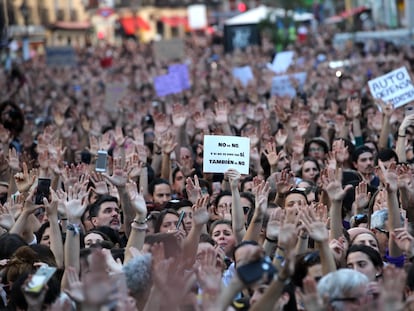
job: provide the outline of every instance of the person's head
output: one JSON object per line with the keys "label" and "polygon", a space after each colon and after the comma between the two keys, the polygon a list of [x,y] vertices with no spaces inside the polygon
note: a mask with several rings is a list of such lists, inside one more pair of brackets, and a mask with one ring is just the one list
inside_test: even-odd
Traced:
{"label": "person's head", "polygon": [[253,177],[251,176],[246,176],[242,181],[240,185],[240,191],[243,192],[252,192],[253,186]]}
{"label": "person's head", "polygon": [[210,231],[210,235],[220,248],[222,248],[227,256],[231,257],[234,248],[236,244],[236,238],[233,231],[231,221],[225,220],[217,220],[211,224]]}
{"label": "person's head", "polygon": [[38,244],[44,245],[48,247],[50,247],[50,237],[51,233],[50,228],[50,223],[47,221],[42,224],[39,229],[36,233],[36,237],[38,242]]}
{"label": "person's head", "polygon": [[181,147],[179,153],[179,162],[184,166],[188,166],[192,167],[193,165],[193,156],[191,148],[183,147]]}
{"label": "person's head", "polygon": [[371,149],[365,146],[359,146],[354,152],[352,156],[353,163],[354,167],[357,171],[363,175],[368,175],[373,173],[374,171],[374,161],[373,154]]}
{"label": "person's head", "polygon": [[16,234],[5,233],[0,236],[0,260],[6,259],[10,259],[17,249],[18,249],[22,246],[26,246],[27,244],[20,235]]}
{"label": "person's head", "polygon": [[305,144],[304,151],[304,155],[307,156],[311,157],[317,160],[318,161],[324,160],[329,150],[328,145],[324,139],[322,138],[313,138]]}
{"label": "person's head", "polygon": [[94,227],[107,226],[117,231],[121,228],[120,211],[117,198],[109,195],[102,195],[92,204],[90,205],[89,210],[89,216],[92,223]]}
{"label": "person's head", "polygon": [[312,277],[317,283],[321,278],[323,274],[319,252],[320,251],[311,251],[313,252],[308,252],[302,255],[300,255],[296,258],[294,274],[292,277],[292,280],[296,286],[302,287],[303,283],[303,279],[306,277]]}
{"label": "person's head", "polygon": [[379,151],[376,158],[376,164],[378,164],[380,160],[383,163],[385,168],[388,169],[391,163],[397,164],[398,162],[398,157],[394,150],[390,149],[383,149]]}
{"label": "person's head", "polygon": [[172,175],[172,183],[171,188],[173,192],[177,194],[182,195],[183,191],[185,187],[185,177],[183,173],[179,168],[180,167],[177,167],[173,170]]}
{"label": "person's head", "polygon": [[289,155],[283,147],[277,147],[278,156],[278,160],[276,170],[279,172],[285,169],[289,169],[290,167],[290,157]]}
{"label": "person's head", "polygon": [[145,301],[146,296],[148,293],[150,288],[149,284],[151,284],[151,278],[152,258],[151,254],[144,254],[141,256],[135,256],[130,260],[122,267],[124,274],[126,278],[126,283],[130,294],[136,301],[138,305],[138,301]]}
{"label": "person's head", "polygon": [[162,206],[168,202],[171,198],[171,188],[169,183],[167,180],[159,178],[155,178],[150,184],[148,188],[149,193],[152,197],[154,204]]}
{"label": "person's head", "polygon": [[371,247],[364,245],[352,245],[349,249],[346,256],[346,260],[347,268],[355,270],[360,272],[367,276],[370,281],[376,281],[381,276],[383,267],[383,261],[381,257],[380,253]]}
{"label": "person's head", "polygon": [[368,286],[369,280],[365,275],[357,271],[349,269],[340,269],[324,276],[319,282],[317,286],[317,291],[320,297],[324,299],[329,311],[356,311],[363,310],[363,306],[369,301],[367,295]]}
{"label": "person's head", "polygon": [[377,251],[380,252],[378,240],[376,238],[373,232],[366,228],[358,227],[354,228],[352,228],[348,230],[348,232],[350,236],[350,245],[365,245],[371,247]]}
{"label": "person's head", "polygon": [[[155,224],[154,231],[156,233],[164,233],[173,232],[177,230],[177,226],[179,219],[179,215],[176,210],[170,209],[163,209],[165,210],[161,211],[157,219]],[[185,232],[183,223],[181,223],[179,230],[181,230]]]}
{"label": "person's head", "polygon": [[299,208],[304,206],[308,204],[307,197],[304,191],[302,191],[298,189],[293,189],[288,192],[288,193],[285,198],[284,208],[286,209],[293,208],[299,209]]}
{"label": "person's head", "polygon": [[314,182],[317,180],[320,172],[320,167],[316,159],[309,157],[305,157],[300,171],[299,173],[299,177],[300,177],[304,180],[308,180]]}
{"label": "person's head", "polygon": [[84,235],[83,239],[85,248],[89,248],[93,245],[100,244],[105,241],[109,242],[112,244],[112,242],[110,242],[110,239],[107,235],[102,232],[98,230],[91,230]]}
{"label": "person's head", "polygon": [[227,209],[231,209],[232,201],[232,195],[230,191],[221,191],[216,197],[214,202],[214,206],[217,214],[220,214],[226,211]]}
{"label": "person's head", "polygon": [[0,202],[1,204],[5,204],[7,200],[8,195],[8,191],[9,187],[8,182],[0,181]]}
{"label": "person's head", "polygon": [[248,215],[253,215],[254,210],[255,206],[255,199],[254,195],[250,192],[241,192],[240,195],[240,199],[241,205],[245,216],[245,220],[246,224],[248,220]]}

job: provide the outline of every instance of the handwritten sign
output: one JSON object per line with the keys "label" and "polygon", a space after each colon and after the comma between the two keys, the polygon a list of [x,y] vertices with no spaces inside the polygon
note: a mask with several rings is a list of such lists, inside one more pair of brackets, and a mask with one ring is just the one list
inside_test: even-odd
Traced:
{"label": "handwritten sign", "polygon": [[243,86],[247,86],[247,85],[250,81],[254,80],[254,78],[252,70],[250,66],[246,66],[242,67],[237,67],[233,68],[232,72],[233,76],[241,82]]}
{"label": "handwritten sign", "polygon": [[229,169],[235,169],[242,174],[249,174],[250,144],[250,138],[232,136],[204,135],[203,172],[216,173],[223,173]]}
{"label": "handwritten sign", "polygon": [[188,24],[190,28],[191,29],[195,30],[196,29],[202,29],[208,26],[207,11],[206,5],[202,4],[195,4],[193,5],[189,5],[187,8]]}
{"label": "handwritten sign", "polygon": [[162,96],[166,96],[172,94],[176,94],[182,92],[182,88],[180,78],[178,74],[176,73],[168,73],[168,74],[155,77],[154,80],[154,86],[157,96],[162,97]]}
{"label": "handwritten sign", "polygon": [[302,73],[297,73],[289,75],[275,76],[272,80],[271,94],[273,95],[284,96],[295,97],[296,95],[296,90],[291,81],[293,79],[297,80],[300,89],[301,88],[302,88],[306,80],[307,74],[306,72],[300,72]]}
{"label": "handwritten sign", "polygon": [[393,104],[394,108],[400,107],[414,100],[414,87],[410,77],[405,67],[400,67],[402,68],[397,69],[375,79],[368,81],[369,88],[373,97],[381,99],[385,102],[389,102]]}

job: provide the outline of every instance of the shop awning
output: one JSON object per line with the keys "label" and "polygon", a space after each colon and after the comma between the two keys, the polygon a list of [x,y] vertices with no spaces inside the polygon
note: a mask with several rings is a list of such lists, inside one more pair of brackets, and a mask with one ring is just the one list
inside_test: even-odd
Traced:
{"label": "shop awning", "polygon": [[163,16],[165,17],[161,17],[161,21],[166,24],[172,27],[175,27],[183,25],[184,26],[188,26],[188,19],[187,17],[175,16],[167,17]]}
{"label": "shop awning", "polygon": [[125,32],[128,35],[134,35],[137,29],[150,30],[150,26],[145,20],[138,16],[136,17],[128,17],[120,18],[120,22],[123,27]]}

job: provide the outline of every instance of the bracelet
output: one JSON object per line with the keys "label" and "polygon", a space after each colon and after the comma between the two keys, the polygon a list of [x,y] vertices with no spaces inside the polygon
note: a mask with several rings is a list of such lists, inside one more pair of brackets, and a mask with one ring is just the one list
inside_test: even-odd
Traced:
{"label": "bracelet", "polygon": [[398,137],[402,137],[402,138],[406,137],[406,135],[402,135],[398,134]]}
{"label": "bracelet", "polygon": [[68,223],[66,229],[68,230],[66,231],[71,231],[76,235],[80,234],[80,225],[78,224],[74,224]]}
{"label": "bracelet", "polygon": [[278,245],[277,248],[284,252],[285,250],[285,248],[283,248]]}
{"label": "bracelet", "polygon": [[265,239],[266,240],[271,243],[277,243],[277,239],[271,239],[266,236]]}
{"label": "bracelet", "polygon": [[134,218],[133,223],[135,223],[139,225],[146,225],[147,222],[146,217],[144,220],[139,220],[135,219]]}
{"label": "bracelet", "polygon": [[136,230],[140,232],[146,232],[147,228],[148,230],[148,225],[146,224],[137,225],[134,221],[131,225],[131,228]]}
{"label": "bracelet", "polygon": [[276,259],[282,262],[283,262],[285,258],[283,257],[285,256],[277,255],[276,254],[275,259]]}
{"label": "bracelet", "polygon": [[67,221],[69,219],[67,218],[62,218],[59,220],[63,221]]}

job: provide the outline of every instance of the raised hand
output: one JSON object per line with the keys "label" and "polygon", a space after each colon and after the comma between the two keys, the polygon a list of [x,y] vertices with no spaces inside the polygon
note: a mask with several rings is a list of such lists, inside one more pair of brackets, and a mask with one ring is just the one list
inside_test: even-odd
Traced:
{"label": "raised hand", "polygon": [[145,200],[142,193],[142,188],[140,192],[138,192],[136,183],[131,181],[126,184],[126,189],[129,197],[131,201],[132,206],[139,217],[140,219],[144,219],[147,215],[147,208]]}
{"label": "raised hand", "polygon": [[12,148],[10,148],[8,154],[8,163],[11,170],[15,171],[19,171],[20,169],[19,157],[17,152],[16,149]]}
{"label": "raised hand", "polygon": [[338,139],[333,142],[332,149],[333,150],[335,154],[336,160],[338,163],[343,164],[345,161],[348,154],[348,148],[349,147],[345,146],[345,141],[342,139]]}
{"label": "raised hand", "polygon": [[194,204],[192,208],[193,212],[193,220],[194,226],[202,226],[208,223],[210,216],[210,215],[207,208],[209,203],[209,195],[205,195],[204,197],[198,198],[196,204]]}
{"label": "raised hand", "polygon": [[312,208],[308,207],[309,208],[302,209],[300,212],[300,219],[302,223],[302,224],[308,233],[311,238],[318,242],[321,242],[328,241],[329,235],[329,233],[324,222],[317,218]]}
{"label": "raised hand", "polygon": [[287,141],[288,135],[285,129],[279,129],[275,135],[275,139],[277,146],[284,146]]}
{"label": "raised hand", "polygon": [[226,177],[229,179],[230,185],[233,189],[238,187],[241,176],[241,175],[237,170],[233,169],[229,169],[224,173],[225,175],[225,179]]}
{"label": "raised hand", "polygon": [[204,130],[208,129],[208,123],[203,111],[198,111],[193,114],[192,118],[194,122],[194,126],[198,129]]}
{"label": "raised hand", "polygon": [[92,172],[91,177],[91,182],[93,183],[93,187],[91,188],[95,193],[99,195],[108,194],[109,192],[108,187],[106,182],[101,174],[96,172]]}
{"label": "raised hand", "polygon": [[15,222],[14,216],[13,215],[7,205],[7,204],[3,205],[0,205],[0,226],[8,231],[12,228]]}
{"label": "raised hand", "polygon": [[389,169],[386,169],[383,162],[379,160],[378,162],[379,168],[376,169],[376,173],[377,175],[385,186],[387,191],[390,192],[396,192],[398,189],[398,182],[397,167],[395,163],[391,163],[388,168]]}
{"label": "raised hand", "polygon": [[267,238],[271,240],[277,240],[282,226],[283,226],[285,214],[284,210],[280,208],[276,208],[276,210],[272,211],[270,215],[269,220],[267,224],[266,235]]}
{"label": "raised hand", "polygon": [[103,176],[112,184],[117,187],[123,187],[126,185],[128,178],[128,173],[126,169],[126,166],[122,167],[122,160],[119,156],[119,158],[114,158],[113,163],[112,175],[110,175],[106,173],[102,173],[102,177]]}
{"label": "raised hand", "polygon": [[49,202],[45,197],[43,200],[45,208],[46,214],[48,217],[48,219],[57,219],[58,215],[58,206],[59,198],[56,192],[51,188],[50,189],[51,201]]}
{"label": "raised hand", "polygon": [[88,151],[93,155],[96,155],[98,153],[99,147],[99,141],[97,137],[92,135],[89,135],[89,147],[87,147]]}
{"label": "raised hand", "polygon": [[165,114],[159,113],[154,113],[154,117],[155,129],[156,135],[163,135],[169,129],[170,125],[170,121]]}
{"label": "raised hand", "polygon": [[280,172],[275,175],[276,181],[276,189],[278,194],[283,194],[281,195],[288,193],[290,189],[294,186],[294,177],[292,173],[285,169],[281,172]]}
{"label": "raised hand", "polygon": [[201,198],[202,193],[201,192],[201,188],[199,184],[199,180],[197,175],[194,175],[194,182],[189,176],[186,180],[186,189],[188,200],[194,204],[195,204],[199,198]]}
{"label": "raised hand", "polygon": [[215,103],[215,122],[219,124],[224,124],[228,122],[229,105],[227,101],[223,100],[220,100]]}
{"label": "raised hand", "polygon": [[185,125],[186,121],[187,121],[188,115],[187,111],[182,104],[176,103],[175,103],[172,108],[172,117],[173,125],[176,127],[180,127],[184,125]]}
{"label": "raised hand", "polygon": [[332,201],[342,201],[344,198],[348,190],[352,189],[352,185],[347,185],[343,188],[340,180],[340,176],[342,176],[342,170],[340,169],[336,172],[332,169],[329,168],[322,171],[321,178],[323,187]]}
{"label": "raised hand", "polygon": [[27,192],[34,183],[37,177],[35,174],[29,174],[28,168],[26,163],[24,161],[22,165],[23,167],[23,172],[17,173],[14,175],[15,183],[17,188],[20,193],[24,193]]}
{"label": "raised hand", "polygon": [[171,154],[177,146],[177,142],[175,140],[175,136],[173,133],[169,132],[162,135],[161,146],[162,152],[165,154]]}
{"label": "raised hand", "polygon": [[265,216],[268,205],[268,200],[270,189],[269,183],[267,182],[262,181],[259,186],[258,185],[257,192],[255,198],[255,214],[259,216],[260,217],[264,217],[264,214]]}
{"label": "raised hand", "polygon": [[405,219],[404,226],[405,227],[393,229],[395,230],[391,232],[391,237],[402,251],[411,256],[413,256],[414,254],[414,237],[409,233],[408,226],[408,221],[406,220]]}
{"label": "raised hand", "polygon": [[362,210],[367,207],[369,202],[371,198],[371,193],[367,193],[367,184],[365,181],[361,181],[355,188],[355,198],[354,202],[356,206],[357,210],[357,211]]}
{"label": "raised hand", "polygon": [[275,143],[271,142],[266,143],[266,147],[263,152],[266,157],[268,161],[270,166],[276,166],[278,162],[279,158],[279,157],[277,153]]}
{"label": "raised hand", "polygon": [[85,196],[79,195],[86,192],[81,189],[87,187],[87,181],[83,184],[77,183],[73,186],[70,186],[67,192],[62,192],[64,191],[59,190],[58,195],[59,199],[63,200],[65,206],[67,218],[70,223],[80,223],[81,218],[86,209],[86,205],[84,201]]}
{"label": "raised hand", "polygon": [[120,126],[116,126],[115,129],[114,139],[116,144],[118,147],[122,147],[124,144],[126,139],[124,135],[121,127]]}

